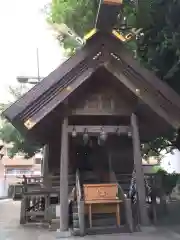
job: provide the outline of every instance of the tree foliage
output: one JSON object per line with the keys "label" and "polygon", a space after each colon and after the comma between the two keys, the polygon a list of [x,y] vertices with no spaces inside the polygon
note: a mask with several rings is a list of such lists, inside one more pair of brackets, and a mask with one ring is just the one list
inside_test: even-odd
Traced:
{"label": "tree foliage", "polygon": [[71,0],[65,1],[67,0],[52,0],[50,6],[48,18],[48,20],[51,24],[54,23],[63,23],[67,24],[67,26],[74,30],[79,36],[83,37],[86,32],[90,30],[94,26],[96,13],[97,12],[99,0],[76,0],[78,1]]}
{"label": "tree foliage", "polygon": [[150,13],[151,22],[144,30],[145,35],[143,40],[138,46],[138,53],[142,62],[149,68],[153,70],[160,78],[171,86],[174,90],[180,94],[180,85],[179,81],[180,73],[180,13],[180,0],[159,0],[157,1],[153,1]]}
{"label": "tree foliage", "polygon": [[[180,0],[151,0],[151,5],[143,11],[145,4],[145,2],[143,6],[143,0],[141,0],[141,4],[139,10],[139,15],[137,24],[140,28],[144,24],[145,14],[149,19],[143,27],[144,37],[141,41],[137,42],[137,48],[138,58],[144,66],[155,72],[155,73],[161,80],[165,82],[171,87],[180,95],[180,84],[179,80],[180,74],[180,14],[179,16],[180,8]],[[171,131],[166,138],[161,137],[148,144],[150,151],[148,154],[152,154],[157,155],[160,150],[165,149],[169,152],[176,148],[180,148],[180,137],[179,133]]]}
{"label": "tree foliage", "polygon": [[[33,145],[35,144],[30,143],[20,134],[18,130],[13,127],[11,123],[10,123],[6,120],[1,118],[1,125],[2,125],[0,129],[0,139],[7,143],[12,143],[12,147],[9,152],[9,156],[12,157],[16,154],[20,152],[24,154],[26,158],[32,157],[35,153],[39,151],[39,146]],[[13,97],[16,100],[22,96],[22,94],[26,92],[27,90],[24,85],[20,85],[20,86],[13,88],[15,87],[9,87],[9,91],[10,93]],[[0,110],[1,112],[7,108],[12,103],[2,104],[4,103],[0,104]]]}
{"label": "tree foliage", "polygon": [[160,176],[161,176],[162,186],[163,191],[164,191],[167,196],[171,194],[173,189],[176,185],[180,176],[180,175],[173,172],[174,173],[169,173],[162,169],[159,169],[156,174]]}
{"label": "tree foliage", "polygon": [[176,140],[176,135],[178,134],[174,131],[170,131],[168,136],[164,137],[163,136],[159,136],[159,137],[151,141],[146,143],[141,146],[144,159],[147,159],[147,161],[149,157],[153,156],[155,157],[160,161],[163,156],[168,153],[173,153],[173,150],[177,148],[178,147],[175,140]]}

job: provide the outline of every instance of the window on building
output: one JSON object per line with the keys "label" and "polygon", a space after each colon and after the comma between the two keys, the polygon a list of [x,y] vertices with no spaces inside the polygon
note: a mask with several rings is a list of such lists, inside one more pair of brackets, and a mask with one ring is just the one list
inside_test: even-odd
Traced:
{"label": "window on building", "polygon": [[6,174],[9,175],[16,175],[16,169],[15,169],[10,168],[6,169]]}
{"label": "window on building", "polygon": [[6,175],[11,175],[15,176],[20,175],[28,175],[32,173],[33,172],[29,169],[23,169],[19,168],[21,169],[13,168],[7,168],[6,171]]}
{"label": "window on building", "polygon": [[36,158],[35,160],[35,164],[41,164],[41,158]]}

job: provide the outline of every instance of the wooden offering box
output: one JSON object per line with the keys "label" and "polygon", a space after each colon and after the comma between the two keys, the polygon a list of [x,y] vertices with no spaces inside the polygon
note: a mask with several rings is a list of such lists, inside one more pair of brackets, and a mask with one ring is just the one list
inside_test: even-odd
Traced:
{"label": "wooden offering box", "polygon": [[120,203],[122,202],[118,197],[118,185],[116,184],[85,184],[84,187],[84,192],[85,204],[87,207],[87,209],[89,217],[89,223],[91,228],[92,226],[92,214],[97,213],[115,213],[116,215],[117,225],[120,226]]}
{"label": "wooden offering box", "polygon": [[117,196],[118,196],[118,188],[117,184],[84,184],[84,189],[85,203],[88,204],[98,202],[104,203],[109,202],[114,202],[118,200],[119,200]]}

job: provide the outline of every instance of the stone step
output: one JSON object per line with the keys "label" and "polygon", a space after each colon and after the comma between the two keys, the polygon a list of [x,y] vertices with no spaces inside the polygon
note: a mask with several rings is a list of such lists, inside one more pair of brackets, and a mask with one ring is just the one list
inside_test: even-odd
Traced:
{"label": "stone step", "polygon": [[108,234],[123,233],[127,233],[129,232],[127,227],[125,226],[118,227],[114,226],[109,226],[104,227],[95,227],[86,229],[86,234],[89,235],[97,235]]}
{"label": "stone step", "polygon": [[[114,217],[115,218],[111,218],[97,219],[93,219],[92,222],[92,226],[95,227],[103,227],[110,226],[114,226],[118,225],[116,223],[116,218]],[[86,225],[89,229],[90,225],[89,227],[89,221],[86,221]]]}
{"label": "stone step", "polygon": [[[103,227],[99,227],[87,228],[85,234],[86,235],[99,235],[108,234],[125,233],[129,233],[129,231],[127,227],[122,225],[121,227],[111,226]],[[74,229],[72,230],[71,228],[71,232],[73,236],[80,236],[80,232],[79,229]]]}
{"label": "stone step", "polygon": [[[116,215],[115,213],[109,214],[106,213],[102,214],[93,214],[92,217],[92,225],[95,227],[99,227],[104,226],[102,227],[109,226],[117,226],[117,222]],[[120,217],[121,221],[121,224],[125,224],[125,217],[123,211],[122,212]],[[86,225],[89,229],[90,226],[89,225],[89,219],[87,215],[85,218]]]}

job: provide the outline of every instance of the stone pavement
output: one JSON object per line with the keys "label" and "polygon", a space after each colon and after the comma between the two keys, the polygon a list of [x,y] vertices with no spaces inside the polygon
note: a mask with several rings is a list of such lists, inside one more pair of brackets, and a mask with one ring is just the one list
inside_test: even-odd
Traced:
{"label": "stone pavement", "polygon": [[[56,233],[50,231],[41,225],[35,226],[31,225],[19,226],[19,220],[20,202],[15,202],[11,200],[0,200],[0,240],[52,240],[56,239]],[[180,239],[180,236],[170,232],[165,229],[160,228],[156,229],[157,228],[143,228],[143,232],[134,234],[107,235],[91,236],[87,236],[83,238],[73,237],[68,239],[74,240],[72,239],[81,240],[79,239],[93,240],[110,240],[108,239],[117,240],[154,240],[152,239],[161,240],[166,240],[170,239],[173,240]]]}
{"label": "stone pavement", "polygon": [[166,216],[159,222],[159,226],[162,226],[167,228],[174,232],[175,232],[180,235],[180,213],[179,215],[180,207],[180,200],[176,200],[178,201],[172,201],[168,204],[167,209],[168,213],[167,216]]}

